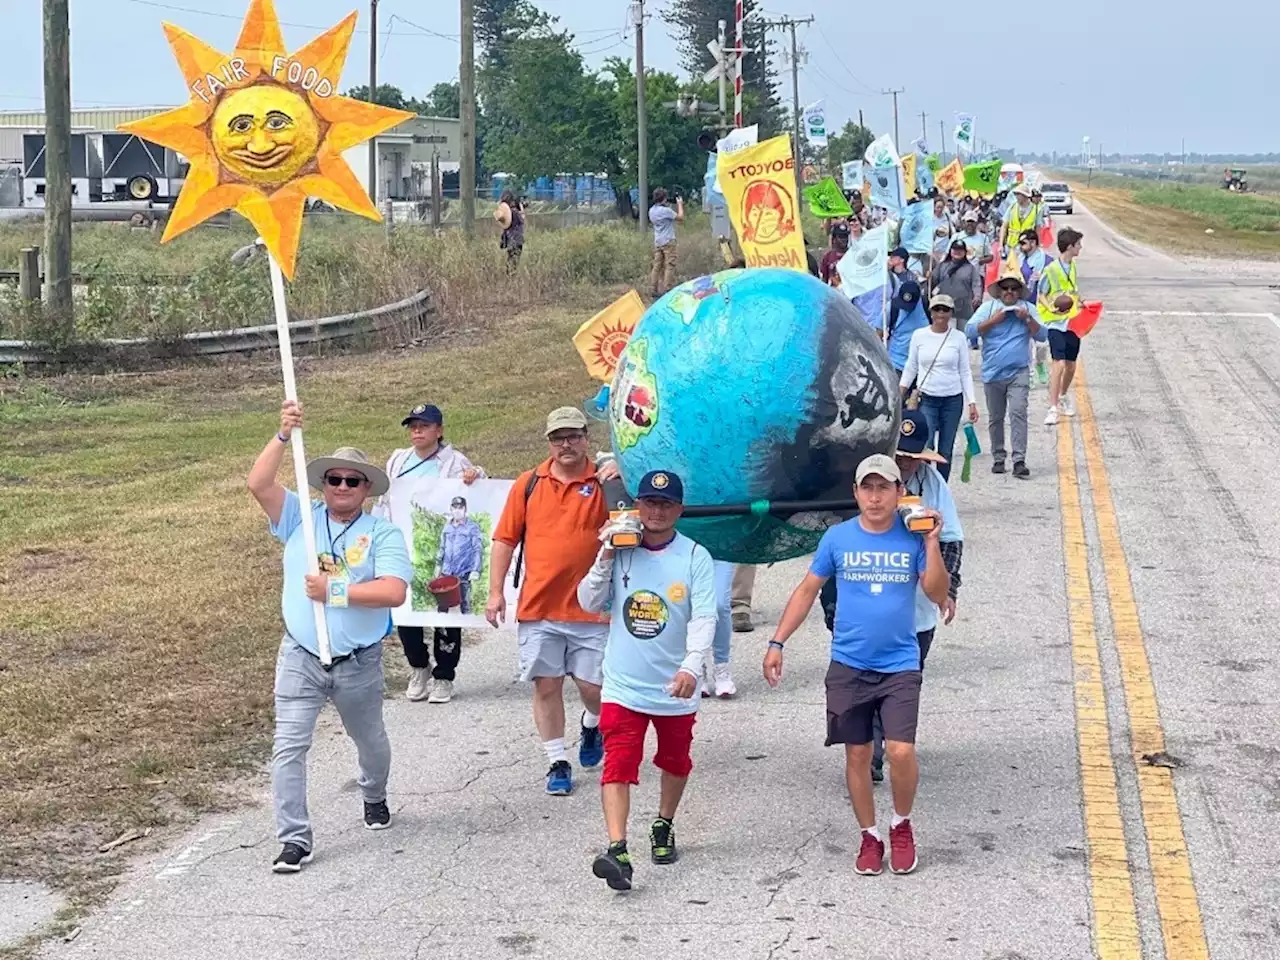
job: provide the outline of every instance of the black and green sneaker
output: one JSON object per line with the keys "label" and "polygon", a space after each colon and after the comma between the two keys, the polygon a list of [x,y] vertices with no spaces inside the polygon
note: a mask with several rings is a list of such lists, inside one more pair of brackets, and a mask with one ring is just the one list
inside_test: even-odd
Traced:
{"label": "black and green sneaker", "polygon": [[650,830],[651,852],[651,859],[656,864],[667,864],[674,863],[678,858],[675,839],[675,833],[672,821],[662,817],[658,817],[653,822]]}
{"label": "black and green sneaker", "polygon": [[594,875],[605,880],[609,888],[623,891],[632,889],[633,868],[625,841],[610,843],[606,852],[594,858],[592,870]]}

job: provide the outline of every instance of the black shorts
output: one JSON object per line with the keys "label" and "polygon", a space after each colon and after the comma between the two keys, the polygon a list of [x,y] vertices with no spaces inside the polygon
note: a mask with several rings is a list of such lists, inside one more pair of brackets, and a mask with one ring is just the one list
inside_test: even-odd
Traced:
{"label": "black shorts", "polygon": [[1056,360],[1075,362],[1078,358],[1081,342],[1078,335],[1068,330],[1048,329],[1047,333],[1051,359]]}
{"label": "black shorts", "polygon": [[840,744],[861,745],[872,742],[874,718],[879,713],[886,740],[915,743],[922,677],[920,670],[885,673],[856,669],[832,660],[826,678],[827,733],[826,745]]}

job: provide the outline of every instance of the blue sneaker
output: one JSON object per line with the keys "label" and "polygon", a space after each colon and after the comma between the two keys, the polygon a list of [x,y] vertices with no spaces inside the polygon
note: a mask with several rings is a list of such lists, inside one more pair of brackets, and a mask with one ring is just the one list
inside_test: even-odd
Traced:
{"label": "blue sneaker", "polygon": [[546,791],[549,795],[558,796],[566,796],[571,795],[573,788],[572,766],[566,761],[558,761],[552,765],[547,774],[546,781]]}
{"label": "blue sneaker", "polygon": [[579,763],[584,768],[591,768],[597,766],[602,760],[604,752],[602,736],[599,727],[591,728],[582,726],[579,750]]}

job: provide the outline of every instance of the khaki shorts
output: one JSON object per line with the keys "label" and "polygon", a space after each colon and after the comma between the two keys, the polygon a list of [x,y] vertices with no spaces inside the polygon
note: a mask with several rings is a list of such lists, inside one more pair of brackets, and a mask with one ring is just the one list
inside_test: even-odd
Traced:
{"label": "khaki shorts", "polygon": [[879,711],[886,741],[915,743],[922,677],[920,670],[889,673],[855,669],[833,660],[826,676],[827,732],[826,745],[841,744],[860,745],[872,742],[874,718]]}
{"label": "khaki shorts", "polygon": [[599,687],[603,680],[603,657],[609,630],[609,624],[547,621],[518,622],[517,630],[519,650],[520,679],[527,681],[542,677],[563,677],[567,675]]}

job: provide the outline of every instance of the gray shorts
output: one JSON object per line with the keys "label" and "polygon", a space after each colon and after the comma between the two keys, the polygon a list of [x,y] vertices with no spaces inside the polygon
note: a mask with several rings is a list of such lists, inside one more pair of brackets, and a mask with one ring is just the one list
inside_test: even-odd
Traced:
{"label": "gray shorts", "polygon": [[519,653],[520,679],[528,681],[540,677],[562,677],[568,675],[585,682],[599,686],[603,680],[603,658],[610,625],[580,622],[530,621],[517,623]]}

